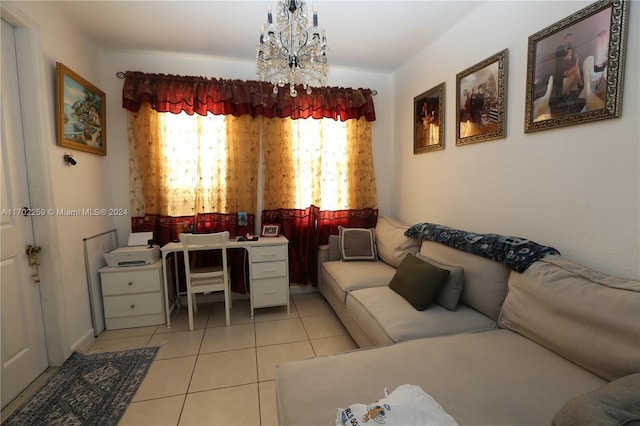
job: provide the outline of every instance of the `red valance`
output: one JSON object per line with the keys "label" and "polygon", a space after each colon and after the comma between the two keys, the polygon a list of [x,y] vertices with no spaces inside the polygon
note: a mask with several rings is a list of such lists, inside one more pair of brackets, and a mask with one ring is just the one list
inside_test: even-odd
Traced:
{"label": "red valance", "polygon": [[375,117],[372,90],[331,87],[313,88],[309,95],[301,86],[298,90],[298,96],[292,98],[287,89],[279,90],[276,95],[273,91],[273,85],[267,82],[234,80],[145,73],[129,71],[125,73],[123,91],[123,108],[136,112],[142,103],[147,102],[158,112],[168,112],[207,115],[207,113],[239,116],[247,114],[254,116],[262,115],[271,118],[330,118],[343,121],[348,119],[364,117],[368,121],[374,121]]}

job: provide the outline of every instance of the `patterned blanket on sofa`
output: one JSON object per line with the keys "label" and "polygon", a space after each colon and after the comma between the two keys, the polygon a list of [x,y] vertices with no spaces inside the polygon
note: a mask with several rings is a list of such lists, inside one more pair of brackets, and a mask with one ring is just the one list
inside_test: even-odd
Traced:
{"label": "patterned blanket on sofa", "polygon": [[405,232],[405,236],[421,240],[429,240],[447,245],[456,249],[492,259],[503,263],[518,272],[524,272],[531,264],[547,255],[561,255],[558,251],[552,247],[540,245],[525,238],[492,234],[481,234],[464,231],[437,224],[427,223],[420,223],[412,226]]}

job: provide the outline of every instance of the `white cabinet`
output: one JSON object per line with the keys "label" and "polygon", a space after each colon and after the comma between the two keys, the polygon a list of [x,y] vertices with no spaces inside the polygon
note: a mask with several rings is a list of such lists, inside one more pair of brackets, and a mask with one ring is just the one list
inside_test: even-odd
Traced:
{"label": "white cabinet", "polygon": [[104,267],[100,269],[101,283],[105,320],[105,326],[107,330],[165,324],[165,316],[162,271],[162,262],[160,261],[150,265],[127,267]]}
{"label": "white cabinet", "polygon": [[288,313],[290,311],[289,302],[288,244],[288,240],[283,237],[271,239],[264,237],[257,243],[248,245],[250,264],[251,306],[251,314],[253,318],[253,309],[257,308],[286,305]]}

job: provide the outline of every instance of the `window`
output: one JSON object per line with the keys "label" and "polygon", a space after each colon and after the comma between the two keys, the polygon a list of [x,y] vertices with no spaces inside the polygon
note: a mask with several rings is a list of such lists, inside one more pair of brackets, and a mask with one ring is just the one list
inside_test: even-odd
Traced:
{"label": "window", "polygon": [[294,209],[308,208],[311,204],[323,210],[359,209],[375,207],[377,198],[371,139],[371,125],[363,118],[359,120],[351,119],[343,122],[330,119],[278,119],[266,120],[262,135],[262,151],[264,158],[263,176],[264,183],[263,206],[268,210],[283,208]]}
{"label": "window", "polygon": [[[158,113],[145,103],[138,113],[130,113],[129,120],[130,141],[131,209],[138,216],[153,214],[164,216],[187,216],[199,213],[231,213],[242,211],[258,213],[258,200],[262,199],[262,208],[268,210],[283,208],[306,208],[312,205],[324,210],[358,209],[376,207],[376,189],[371,146],[371,125],[364,118],[342,122],[329,119],[271,119],[261,116],[197,115]],[[259,168],[262,172],[262,187],[258,187]]]}
{"label": "window", "polygon": [[161,135],[165,142],[165,159],[167,171],[164,184],[168,189],[181,191],[191,190],[196,182],[200,182],[203,188],[209,191],[220,192],[225,190],[226,160],[227,156],[226,149],[225,116],[208,114],[206,117],[195,114],[191,116],[183,112],[179,114],[164,113],[159,115],[159,125],[162,130]]}
{"label": "window", "polygon": [[346,123],[329,119],[301,119],[291,120],[292,134],[292,152],[296,193],[295,197],[296,203],[295,208],[305,208],[313,204],[317,205],[321,204],[321,208],[327,210],[347,209],[348,156],[348,140],[346,132]]}

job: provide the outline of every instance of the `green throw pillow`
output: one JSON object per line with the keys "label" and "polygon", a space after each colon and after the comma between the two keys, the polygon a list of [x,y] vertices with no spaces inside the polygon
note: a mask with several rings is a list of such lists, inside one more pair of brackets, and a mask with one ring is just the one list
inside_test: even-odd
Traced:
{"label": "green throw pillow", "polygon": [[394,276],[389,284],[390,288],[399,294],[404,298],[416,309],[420,311],[424,310],[435,298],[439,291],[446,282],[450,272],[419,259],[414,255],[408,253],[398,267]]}

